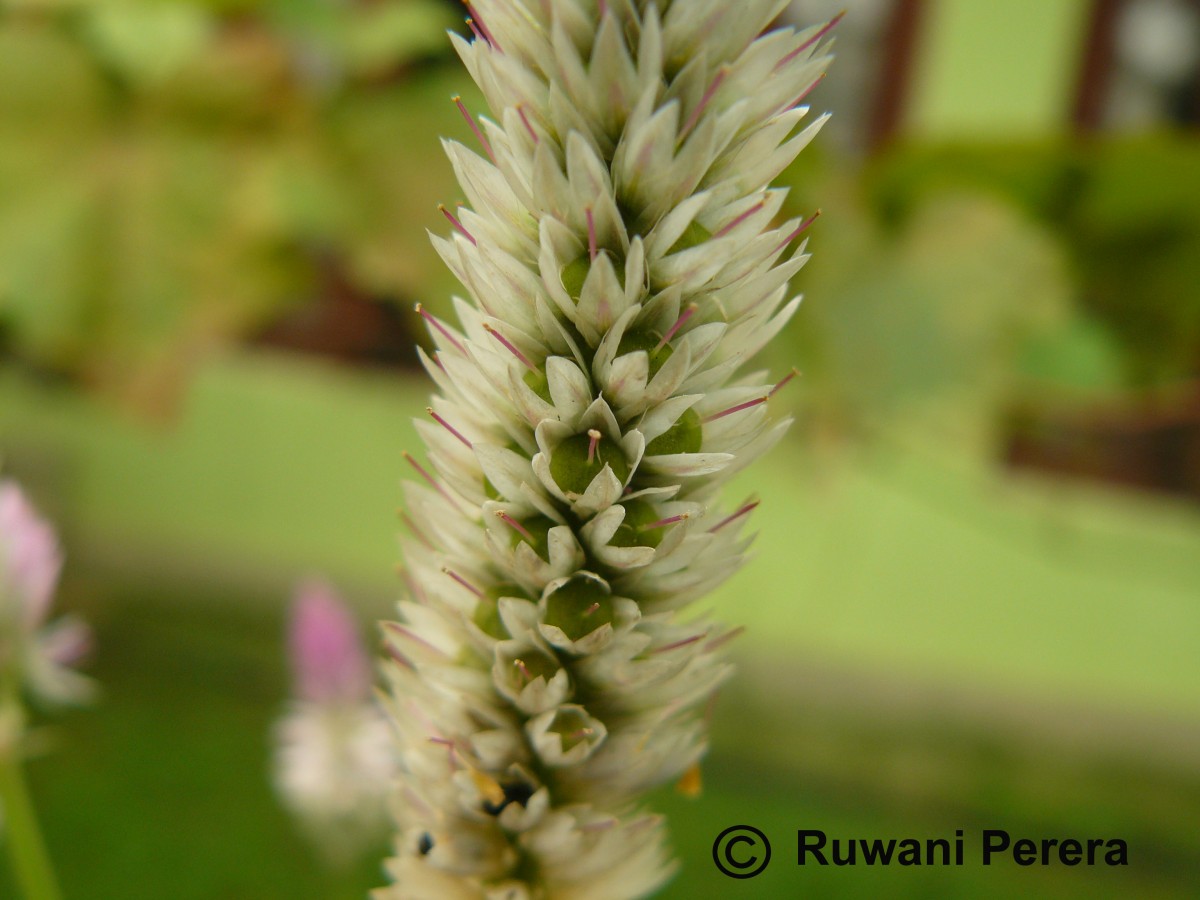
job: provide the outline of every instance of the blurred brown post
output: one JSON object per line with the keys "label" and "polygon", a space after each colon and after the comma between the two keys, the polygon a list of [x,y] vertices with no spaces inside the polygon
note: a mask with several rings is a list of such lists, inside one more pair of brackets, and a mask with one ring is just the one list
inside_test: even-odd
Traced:
{"label": "blurred brown post", "polygon": [[878,152],[895,134],[901,125],[911,85],[919,28],[925,14],[926,0],[895,0],[883,43],[883,60],[868,126],[867,142],[870,153]]}
{"label": "blurred brown post", "polygon": [[1072,115],[1072,123],[1076,131],[1083,133],[1096,131],[1101,125],[1109,88],[1110,76],[1115,54],[1116,26],[1123,0],[1093,0],[1088,26],[1082,49],[1082,59]]}

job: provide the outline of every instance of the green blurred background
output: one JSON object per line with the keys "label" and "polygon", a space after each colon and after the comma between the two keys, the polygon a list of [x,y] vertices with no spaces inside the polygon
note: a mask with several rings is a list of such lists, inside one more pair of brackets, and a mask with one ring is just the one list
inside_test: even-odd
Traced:
{"label": "green blurred background", "polygon": [[[733,648],[741,671],[717,705],[702,797],[660,796],[683,868],[666,897],[1190,897],[1200,895],[1200,155],[1196,17],[1186,1],[849,0],[832,73],[812,102],[836,113],[829,131],[786,173],[792,214],[824,209],[795,287],[811,298],[767,356],[772,371],[804,373],[777,401],[798,417],[787,441],[731,489],[730,501],[759,492],[757,558],[704,606],[748,630]],[[415,301],[445,312],[455,288],[424,234],[447,229],[435,206],[461,199],[436,138],[470,138],[449,97],[483,108],[443,34],[461,26],[461,8],[435,0],[0,1],[0,461],[58,524],[69,557],[60,602],[94,624],[100,704],[46,721],[48,751],[29,766],[52,852],[69,898],[356,898],[381,881],[382,846],[349,870],[325,870],[271,796],[269,730],[289,695],[282,622],[294,581],[321,572],[347,592],[367,624],[393,609],[399,483],[430,385],[414,365]],[[968,836],[968,864],[960,869],[800,869],[793,864],[797,827],[849,838]],[[986,827],[1034,838],[1123,837],[1131,848],[1127,869],[980,867],[971,837]],[[713,869],[710,843],[725,826],[759,826],[776,844],[773,866],[756,880],[730,881]],[[831,3],[807,0],[794,13],[809,22],[837,11]]]}

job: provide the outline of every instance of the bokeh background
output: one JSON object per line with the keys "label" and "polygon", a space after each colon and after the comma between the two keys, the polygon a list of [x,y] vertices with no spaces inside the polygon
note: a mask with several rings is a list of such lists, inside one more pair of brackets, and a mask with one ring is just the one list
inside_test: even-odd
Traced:
{"label": "bokeh background", "polygon": [[[797,0],[789,15],[808,23],[847,9],[837,34],[838,62],[811,102],[836,113],[826,132],[787,173],[790,214],[824,209],[795,287],[809,298],[766,362],[804,375],[776,400],[798,417],[788,439],[730,493],[760,493],[758,557],[708,604],[748,630],[733,648],[741,671],[717,704],[702,797],[660,793],[684,867],[665,897],[1197,897],[1200,889],[1200,6],[1190,0]],[[292,584],[306,574],[324,574],[353,600],[367,634],[398,598],[396,505],[430,384],[415,366],[416,301],[445,312],[455,288],[424,233],[448,230],[435,205],[461,200],[437,136],[471,139],[449,97],[483,108],[443,34],[463,27],[461,6],[438,0],[1,0],[0,5],[0,463],[57,523],[69,557],[59,603],[93,623],[100,704],[52,719],[30,777],[68,898],[351,898],[380,883],[383,845],[350,868],[326,870],[271,795],[270,728],[290,693],[282,633]],[[968,836],[968,864],[960,869],[811,870],[794,866],[795,828],[851,838]],[[972,837],[985,827],[1033,838],[1123,837],[1131,848],[1127,869],[980,867]],[[712,868],[710,842],[728,824],[754,823],[775,841],[775,863],[755,881],[729,881]]]}

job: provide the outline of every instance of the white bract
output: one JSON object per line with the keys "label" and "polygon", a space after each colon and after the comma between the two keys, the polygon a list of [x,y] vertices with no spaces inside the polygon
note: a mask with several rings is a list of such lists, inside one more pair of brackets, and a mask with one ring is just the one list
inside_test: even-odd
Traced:
{"label": "white bract", "polygon": [[477,0],[470,7],[475,40],[453,40],[494,115],[469,121],[482,152],[446,142],[468,205],[447,213],[454,231],[433,243],[470,295],[455,302],[457,326],[423,312],[437,349],[424,361],[439,390],[420,428],[430,464],[408,457],[422,479],[408,483],[407,599],[400,604],[400,622],[386,623],[390,703],[403,763],[394,808],[400,831],[380,900],[468,898],[611,900],[646,895],[672,873],[661,821],[636,805],[646,790],[690,771],[705,751],[704,707],[731,669],[717,651],[733,632],[679,611],[735,571],[749,543],[741,530],[753,502],[729,510],[717,502],[721,484],[780,439],[789,422],[771,419],[766,401],[778,386],[744,367],[795,311],[786,283],[808,257],[792,245],[812,219],[778,221],[785,193],[769,185],[819,129],[824,117],[798,129],[808,110],[799,105],[830,61],[821,44],[830,27],[765,31],[787,4],[778,0]]}

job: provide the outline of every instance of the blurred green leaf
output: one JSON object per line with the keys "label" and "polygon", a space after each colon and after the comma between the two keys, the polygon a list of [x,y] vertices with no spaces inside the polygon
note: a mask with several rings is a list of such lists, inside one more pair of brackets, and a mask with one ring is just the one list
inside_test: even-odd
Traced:
{"label": "blurred green leaf", "polygon": [[203,7],[192,3],[132,3],[108,2],[98,4],[85,19],[84,30],[99,57],[132,82],[147,85],[159,84],[178,71],[201,52],[209,41],[214,25]]}
{"label": "blurred green leaf", "polygon": [[[0,318],[11,353],[35,366],[49,367],[156,407],[176,392],[192,361],[214,344],[254,332],[295,305],[317,299],[326,288],[316,260],[332,260],[362,297],[411,298],[443,290],[445,276],[423,230],[436,223],[436,202],[453,201],[456,191],[448,162],[429,163],[437,145],[411,141],[412,134],[434,135],[457,124],[447,98],[464,79],[428,69],[408,78],[402,65],[447,46],[444,30],[453,16],[431,0],[370,4],[128,1],[92,5],[67,15],[47,12],[0,19],[0,196]],[[309,63],[322,55],[345,71],[323,81]]]}
{"label": "blurred green leaf", "polygon": [[1079,316],[1063,327],[1031,338],[1024,347],[1019,363],[1021,373],[1043,386],[1094,394],[1120,392],[1128,383],[1119,344],[1110,331],[1093,319]]}
{"label": "blurred green leaf", "polygon": [[1048,231],[1011,204],[987,193],[943,190],[923,195],[896,229],[882,227],[852,192],[835,197],[837,213],[820,223],[812,272],[796,279],[819,300],[805,306],[794,329],[807,349],[805,371],[813,402],[859,422],[925,422],[916,409],[949,407],[965,429],[959,437],[988,451],[998,411],[1014,387],[1015,362],[1028,339],[1060,328],[1069,316],[1073,290],[1062,248]]}
{"label": "blurred green leaf", "polygon": [[96,270],[86,248],[96,233],[93,184],[76,172],[56,184],[47,185],[44,190],[24,190],[0,207],[0,320],[6,321],[16,341],[23,346],[25,354],[55,368],[66,370],[82,350],[81,339],[91,326],[92,294]]}
{"label": "blurred green leaf", "polygon": [[404,2],[383,3],[359,8],[356,15],[346,17],[335,39],[344,56],[348,68],[355,73],[372,73],[430,54],[446,45],[445,31],[456,23],[445,4],[434,0],[408,0]]}
{"label": "blurred green leaf", "polygon": [[1078,291],[1079,311],[1095,318],[1116,341],[1128,382],[1146,386],[1188,379],[1200,372],[1200,193],[1200,140],[1194,133],[1104,137],[1087,143],[924,147],[914,144],[884,157],[872,171],[870,198],[887,223],[900,223],[926,195],[952,187],[991,191],[1009,198],[1053,231],[1066,251]]}

